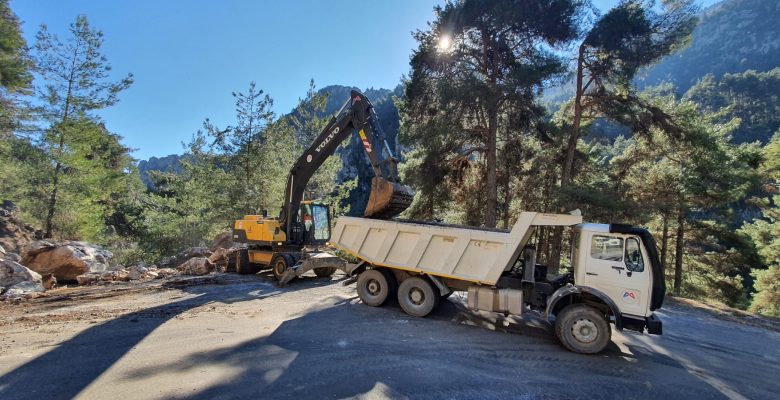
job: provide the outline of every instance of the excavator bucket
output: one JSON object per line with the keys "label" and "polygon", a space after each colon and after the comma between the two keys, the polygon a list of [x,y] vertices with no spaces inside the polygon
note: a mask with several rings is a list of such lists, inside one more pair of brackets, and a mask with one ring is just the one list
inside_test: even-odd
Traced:
{"label": "excavator bucket", "polygon": [[411,204],[414,196],[414,192],[410,187],[397,183],[389,181],[380,177],[374,177],[372,180],[372,185],[370,194],[364,215],[366,217],[381,219],[389,219],[396,216],[408,208]]}

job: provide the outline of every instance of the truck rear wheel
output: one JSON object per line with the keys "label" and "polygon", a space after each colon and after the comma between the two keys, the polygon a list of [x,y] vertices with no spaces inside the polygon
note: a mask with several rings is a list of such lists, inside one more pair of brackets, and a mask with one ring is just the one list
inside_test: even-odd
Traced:
{"label": "truck rear wheel", "polygon": [[556,316],[555,329],[556,335],[564,347],[573,352],[585,354],[593,354],[601,352],[609,343],[611,336],[611,329],[609,323],[602,314],[602,313],[594,308],[584,304],[573,304],[566,307]]}
{"label": "truck rear wheel", "polygon": [[390,293],[392,292],[391,281],[388,280],[387,276],[383,271],[376,269],[369,269],[359,274],[357,282],[357,288],[358,296],[364,304],[375,307],[379,307],[386,303]]}
{"label": "truck rear wheel", "polygon": [[414,276],[406,279],[401,283],[398,289],[398,301],[400,306],[407,314],[418,317],[423,317],[429,314],[436,306],[440,297],[431,284],[425,279],[418,276]]}

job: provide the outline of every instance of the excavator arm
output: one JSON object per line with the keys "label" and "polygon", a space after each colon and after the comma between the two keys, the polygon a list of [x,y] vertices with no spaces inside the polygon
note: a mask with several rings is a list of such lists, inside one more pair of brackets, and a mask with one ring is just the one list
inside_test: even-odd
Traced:
{"label": "excavator arm", "polygon": [[350,97],[328,123],[311,145],[297,160],[291,169],[286,183],[285,200],[280,216],[280,224],[287,234],[288,240],[294,243],[302,242],[302,228],[298,213],[306,186],[313,175],[326,160],[346,138],[357,132],[374,172],[371,191],[364,216],[374,218],[389,219],[404,211],[411,203],[414,193],[410,188],[399,183],[397,168],[397,160],[393,155],[378,124],[373,106],[368,97],[353,89]]}

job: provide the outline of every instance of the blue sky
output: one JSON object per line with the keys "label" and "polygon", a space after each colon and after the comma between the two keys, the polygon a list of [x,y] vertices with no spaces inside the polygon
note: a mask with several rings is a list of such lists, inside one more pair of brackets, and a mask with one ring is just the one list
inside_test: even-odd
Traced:
{"label": "blue sky", "polygon": [[[415,44],[410,32],[426,28],[426,23],[433,18],[432,6],[442,2],[433,0],[357,1],[331,0],[237,1],[154,0],[99,1],[77,0],[12,0],[11,6],[23,22],[24,34],[31,46],[40,24],[46,23],[50,30],[63,36],[69,24],[80,14],[86,14],[92,25],[105,33],[104,52],[118,77],[131,71],[135,76],[135,84],[122,95],[119,104],[100,113],[110,131],[123,135],[125,144],[136,149],[134,156],[140,159],[183,152],[181,142],[186,142],[207,117],[220,126],[230,124],[234,119],[232,91],[243,91],[252,80],[274,99],[277,114],[288,112],[305,93],[311,78],[320,87],[335,84],[356,86],[362,88],[394,88],[408,69],[409,56]],[[595,0],[596,4],[604,10],[618,0]],[[716,0],[704,0],[705,5],[713,4]]]}

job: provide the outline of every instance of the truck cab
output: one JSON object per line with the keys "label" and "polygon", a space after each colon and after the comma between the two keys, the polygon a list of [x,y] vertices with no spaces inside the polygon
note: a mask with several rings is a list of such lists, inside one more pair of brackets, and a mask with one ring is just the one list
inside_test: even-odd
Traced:
{"label": "truck cab", "polygon": [[[547,300],[546,312],[548,316],[555,315],[557,320],[568,317],[564,311],[578,308],[577,305],[590,307],[600,313],[619,330],[625,329],[652,334],[662,334],[662,322],[652,313],[662,305],[665,292],[663,273],[653,238],[646,229],[620,224],[587,224],[574,225],[571,258],[573,279],[557,289]],[[576,348],[579,342],[588,342],[589,335],[598,325],[586,316],[558,335],[567,347]],[[559,325],[565,325],[566,321],[556,322],[556,332]],[[567,345],[565,336],[572,342]]]}

